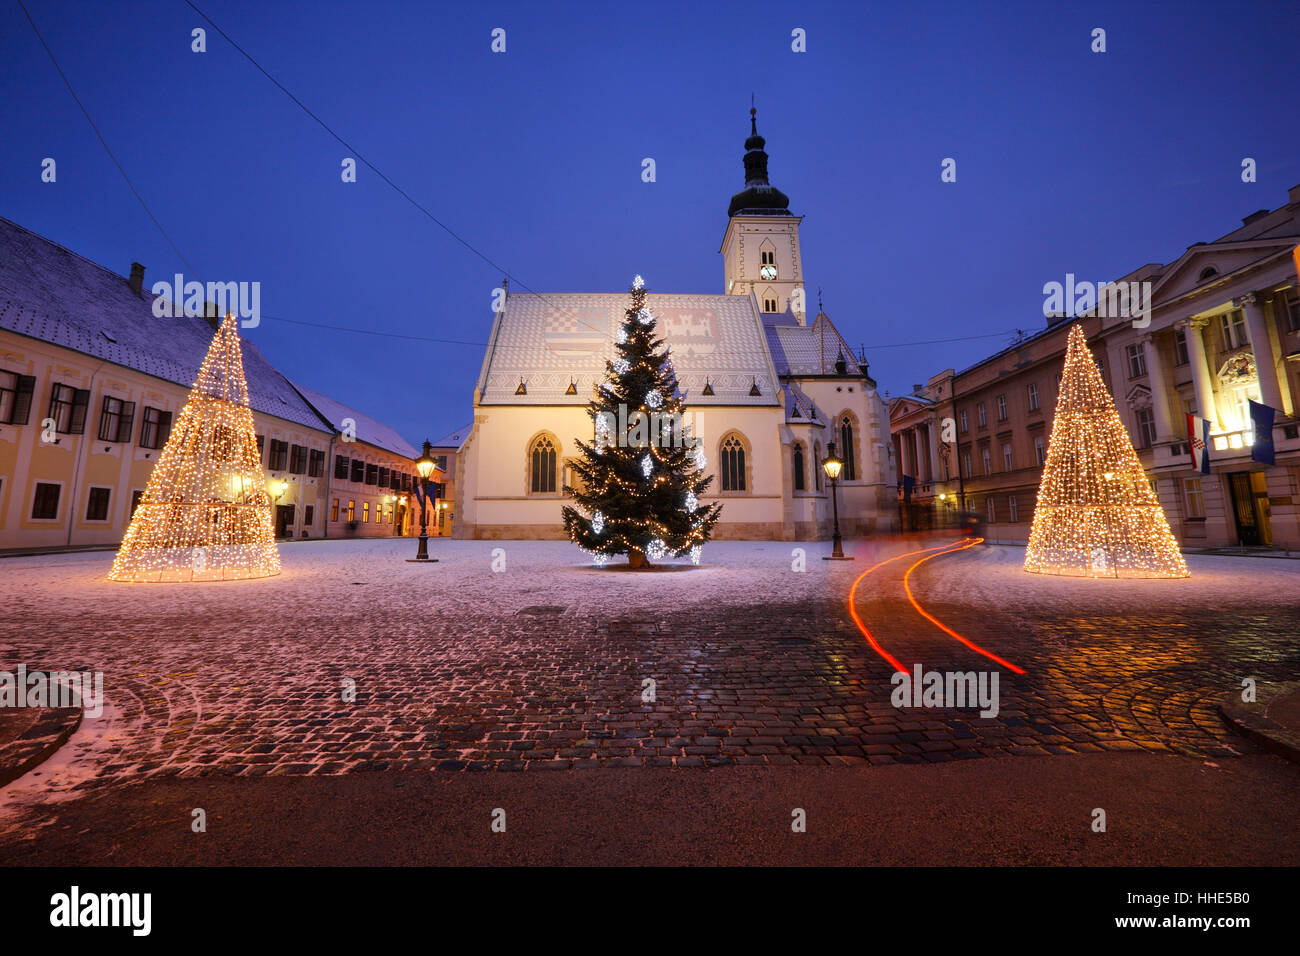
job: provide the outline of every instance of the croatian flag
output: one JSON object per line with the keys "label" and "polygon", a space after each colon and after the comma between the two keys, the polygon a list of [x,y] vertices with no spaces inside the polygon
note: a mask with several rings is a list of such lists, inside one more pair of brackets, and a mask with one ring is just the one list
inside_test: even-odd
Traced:
{"label": "croatian flag", "polygon": [[1210,422],[1188,413],[1186,417],[1189,448],[1193,469],[1203,474],[1210,474],[1209,449],[1209,442]]}
{"label": "croatian flag", "polygon": [[1273,437],[1273,424],[1276,410],[1271,407],[1249,400],[1249,410],[1254,432],[1254,441],[1252,447],[1252,460],[1268,465],[1275,465],[1275,453]]}
{"label": "croatian flag", "polygon": [[423,491],[421,482],[417,481],[413,483],[413,491],[417,500],[417,503],[423,508],[425,504]]}

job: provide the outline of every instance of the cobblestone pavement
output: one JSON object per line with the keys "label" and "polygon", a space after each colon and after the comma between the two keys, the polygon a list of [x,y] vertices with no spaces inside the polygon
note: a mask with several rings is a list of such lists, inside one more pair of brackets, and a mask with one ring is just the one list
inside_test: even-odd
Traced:
{"label": "cobblestone pavement", "polygon": [[[916,597],[937,619],[1027,671],[1023,677],[999,668],[1001,706],[994,719],[958,709],[897,709],[890,704],[890,667],[869,648],[847,612],[848,586],[877,559],[921,545],[858,543],[856,562],[822,562],[822,544],[718,543],[705,548],[705,567],[635,574],[580,565],[575,548],[564,543],[433,542],[437,566],[406,564],[413,541],[300,542],[281,548],[286,572],[270,580],[208,584],[126,585],[104,581],[111,553],[0,560],[5,627],[0,632],[0,667],[103,670],[107,703],[103,719],[86,721],[56,758],[0,792],[0,806],[52,799],[155,776],[325,774],[394,769],[538,771],[621,766],[825,765],[938,762],[986,755],[1076,753],[1143,749],[1217,758],[1258,750],[1223,727],[1213,705],[1246,677],[1278,681],[1300,676],[1300,562],[1192,555],[1190,581],[1112,582],[1026,575],[1019,548],[985,547],[933,559],[912,574]],[[996,668],[922,619],[901,595],[906,559],[874,571],[860,586],[857,609],[880,643],[907,666],[920,661],[928,671]],[[490,571],[496,548],[504,549],[505,572]],[[356,702],[342,700],[344,679],[355,681]],[[647,679],[655,681],[655,702],[641,701]],[[797,546],[806,551],[807,571],[796,573]]]}

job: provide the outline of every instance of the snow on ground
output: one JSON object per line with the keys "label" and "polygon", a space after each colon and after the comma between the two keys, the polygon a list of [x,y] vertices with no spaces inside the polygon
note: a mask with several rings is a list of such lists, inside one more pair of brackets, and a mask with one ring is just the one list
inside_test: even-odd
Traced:
{"label": "snow on ground", "polygon": [[945,603],[964,603],[1011,610],[1023,608],[1039,613],[1064,613],[1085,610],[1144,613],[1154,610],[1182,609],[1191,614],[1194,608],[1281,610],[1300,608],[1300,560],[1191,554],[1185,556],[1191,576],[1180,579],[1136,579],[1090,578],[1026,573],[1023,569],[1024,547],[989,546],[973,548],[959,556],[943,556],[922,566],[924,573],[913,586],[919,600],[932,599]]}
{"label": "snow on ground", "polygon": [[[916,596],[935,616],[1027,670],[1004,681],[1000,716],[978,722],[963,712],[904,713],[890,704],[890,671],[853,626],[845,602],[851,583],[879,561],[937,543],[899,540],[848,542],[852,562],[823,562],[829,543],[719,542],[706,546],[700,568],[684,560],[648,574],[595,566],[570,542],[429,541],[436,564],[410,564],[417,542],[410,538],[297,542],[281,545],[282,574],[248,581],[150,584],[109,583],[110,552],[0,559],[0,671],[17,666],[104,672],[106,717],[88,721],[51,762],[0,792],[0,811],[85,789],[172,775],[326,774],[391,769],[535,768],[937,761],[987,755],[1066,753],[1138,748],[1214,754],[1237,752],[1213,707],[1244,675],[1292,680],[1300,666],[1294,635],[1300,628],[1300,562],[1193,555],[1187,581],[1094,580],[1025,574],[1019,547],[979,547],[927,560],[910,576]],[[916,558],[906,556],[873,572],[859,586],[857,608],[880,642],[903,660],[956,671],[987,663],[917,614],[903,596],[900,579]],[[640,698],[646,675],[659,682],[656,704]],[[340,699],[341,679],[356,683],[356,701]]]}
{"label": "snow on ground", "polygon": [[[569,542],[464,541],[430,538],[429,553],[439,561],[429,565],[407,563],[415,554],[416,540],[406,538],[309,541],[281,545],[282,574],[249,581],[129,584],[107,581],[112,552],[50,555],[0,560],[0,606],[13,623],[21,623],[25,611],[38,611],[43,618],[57,617],[60,605],[67,608],[69,625],[82,604],[140,613],[161,602],[191,607],[198,617],[216,611],[291,614],[295,605],[346,607],[355,586],[390,591],[394,600],[423,602],[461,614],[508,615],[528,606],[563,605],[575,612],[643,612],[665,607],[680,608],[698,603],[719,604],[801,600],[821,591],[828,572],[844,578],[857,562],[831,563],[819,559],[830,551],[829,543],[761,542],[718,542],[707,545],[698,568],[686,558],[658,562],[662,570],[637,574],[625,570],[626,558],[615,559],[607,568],[596,568],[582,551]],[[792,572],[798,549],[804,551],[807,573]]]}

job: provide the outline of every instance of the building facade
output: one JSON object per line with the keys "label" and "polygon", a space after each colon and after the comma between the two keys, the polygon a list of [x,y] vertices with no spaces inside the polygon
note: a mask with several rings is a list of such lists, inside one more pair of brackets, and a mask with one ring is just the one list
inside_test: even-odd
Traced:
{"label": "building facade", "polygon": [[[140,265],[125,278],[13,223],[0,218],[0,550],[108,546],[119,544],[177,416],[187,399],[215,331],[216,319],[195,315],[156,317]],[[331,519],[331,461],[340,433],[247,339],[240,344],[252,412],[279,538],[310,538],[347,534],[346,523]],[[363,459],[384,462],[390,473],[414,474],[409,445],[388,442],[378,424],[352,411],[359,423]],[[356,498],[378,508],[382,491],[363,481]],[[383,533],[396,533],[393,525],[382,525]]]}
{"label": "building facade", "polygon": [[[902,472],[917,479],[913,510],[933,514],[962,501],[985,520],[990,541],[1026,542],[1052,421],[1069,325],[1081,322],[1104,378],[1177,538],[1184,547],[1252,547],[1300,549],[1300,442],[1295,405],[1300,392],[1300,286],[1294,252],[1300,241],[1300,187],[1294,187],[1284,206],[1246,216],[1241,227],[1210,243],[1195,243],[1169,265],[1147,264],[1117,282],[1141,284],[1149,313],[1136,319],[1096,307],[1078,318],[1049,320],[1047,328],[961,372],[944,371],[910,394],[890,401],[891,428]],[[1248,409],[1251,400],[1274,408],[1275,465],[1266,465],[1251,458],[1256,437]],[[1189,454],[1186,414],[1211,421],[1210,475],[1194,472]],[[924,436],[941,434],[948,419],[956,435],[948,448]]]}
{"label": "building facade", "polygon": [[[820,464],[833,441],[845,464],[840,483],[839,520],[846,534],[863,534],[894,527],[893,478],[884,405],[863,359],[856,358],[824,311],[807,321],[798,216],[790,214],[787,197],[768,183],[766,153],[751,112],[751,134],[745,145],[745,189],[732,198],[721,247],[724,294],[648,294],[647,303],[668,346],[694,435],[704,444],[708,471],[716,477],[704,501],[724,504],[714,537],[793,540],[829,537],[832,507]],[[561,510],[578,439],[593,440],[595,428],[586,406],[599,383],[629,300],[628,294],[508,294],[496,317],[474,396],[474,421],[456,456],[457,538],[564,538]]]}
{"label": "building facade", "polygon": [[325,535],[332,537],[379,537],[418,534],[418,500],[413,493],[418,477],[414,464],[421,454],[394,430],[359,411],[303,386],[294,385],[300,395],[332,429],[330,453],[331,464],[326,485]]}

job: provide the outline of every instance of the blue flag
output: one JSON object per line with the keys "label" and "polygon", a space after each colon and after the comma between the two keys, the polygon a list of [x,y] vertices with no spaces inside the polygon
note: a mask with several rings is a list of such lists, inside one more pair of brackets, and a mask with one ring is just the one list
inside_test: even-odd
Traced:
{"label": "blue flag", "polygon": [[1273,437],[1273,426],[1275,411],[1272,407],[1249,400],[1249,408],[1254,430],[1254,442],[1252,446],[1252,460],[1268,465],[1275,465],[1275,453]]}

